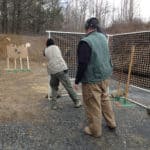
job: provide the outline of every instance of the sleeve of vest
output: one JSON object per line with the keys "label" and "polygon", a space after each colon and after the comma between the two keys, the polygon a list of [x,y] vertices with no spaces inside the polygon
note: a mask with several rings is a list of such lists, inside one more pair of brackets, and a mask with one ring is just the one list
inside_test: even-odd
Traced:
{"label": "sleeve of vest", "polygon": [[84,75],[85,72],[88,64],[90,60],[91,54],[91,49],[89,45],[84,41],[80,41],[78,45],[77,54],[77,60],[78,64],[77,71],[76,75],[75,84],[78,84],[81,80]]}

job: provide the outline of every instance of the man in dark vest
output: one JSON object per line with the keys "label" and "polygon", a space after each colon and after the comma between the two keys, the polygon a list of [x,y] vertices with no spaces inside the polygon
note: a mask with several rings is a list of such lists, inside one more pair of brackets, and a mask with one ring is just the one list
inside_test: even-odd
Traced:
{"label": "man in dark vest", "polygon": [[99,21],[95,18],[91,18],[86,21],[85,27],[86,35],[80,42],[79,42],[77,51],[78,65],[76,77],[75,82],[75,88],[78,89],[78,85],[81,81],[82,85],[83,100],[88,120],[88,125],[84,128],[84,132],[89,135],[96,137],[100,137],[102,133],[102,126],[101,128],[102,120],[102,113],[106,121],[107,125],[110,129],[114,129],[116,128],[116,124],[114,114],[112,108],[111,102],[109,98],[109,92],[108,94],[109,86],[109,79],[112,73],[112,66],[109,52],[108,43],[106,36],[101,30],[99,26]]}

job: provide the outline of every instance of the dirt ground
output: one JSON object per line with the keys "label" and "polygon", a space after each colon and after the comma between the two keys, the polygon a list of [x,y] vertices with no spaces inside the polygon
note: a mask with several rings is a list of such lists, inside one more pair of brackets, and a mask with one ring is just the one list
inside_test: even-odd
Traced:
{"label": "dirt ground", "polygon": [[1,66],[0,79],[0,107],[0,120],[3,122],[7,121],[22,120],[34,120],[38,114],[39,110],[38,105],[40,98],[42,99],[47,92],[48,85],[47,80],[46,67],[42,66],[42,64],[39,68],[37,63],[31,63],[31,71],[16,72],[9,72],[5,70],[4,71],[5,63],[4,65],[5,61],[1,62]]}
{"label": "dirt ground", "polygon": [[31,71],[25,72],[8,72],[4,69],[6,65],[4,61],[0,61],[0,150],[135,150],[150,150],[150,117],[143,108],[135,105],[132,107],[123,107],[114,102],[113,101],[113,105],[116,117],[117,124],[117,128],[115,132],[112,132],[107,129],[105,121],[103,121],[103,134],[101,138],[96,138],[96,139],[86,135],[81,131],[86,124],[86,119],[83,107],[78,109],[74,108],[72,102],[68,96],[64,96],[58,99],[58,104],[60,107],[57,111],[50,108],[51,102],[47,99],[43,97],[47,94],[48,82],[47,76],[46,67],[42,64],[31,62]]}

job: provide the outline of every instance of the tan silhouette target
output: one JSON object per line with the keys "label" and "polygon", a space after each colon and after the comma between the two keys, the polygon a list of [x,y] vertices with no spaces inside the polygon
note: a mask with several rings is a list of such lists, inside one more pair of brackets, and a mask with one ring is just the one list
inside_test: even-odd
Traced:
{"label": "tan silhouette target", "polygon": [[30,43],[25,43],[27,44],[24,44],[17,46],[15,44],[11,44],[7,45],[6,49],[7,53],[7,68],[9,71],[10,67],[10,63],[9,59],[12,58],[14,59],[14,69],[18,68],[17,67],[17,63],[16,63],[17,61],[15,60],[20,59],[20,69],[23,69],[23,65],[22,60],[23,59],[25,58],[27,61],[27,69],[30,69],[29,61],[28,52],[28,48],[31,46]]}

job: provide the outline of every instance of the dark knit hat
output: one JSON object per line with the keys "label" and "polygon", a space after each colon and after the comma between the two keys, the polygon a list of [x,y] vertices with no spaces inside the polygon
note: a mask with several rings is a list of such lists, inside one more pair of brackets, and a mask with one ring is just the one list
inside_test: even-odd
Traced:
{"label": "dark knit hat", "polygon": [[47,38],[46,45],[47,47],[55,44],[53,39],[49,38],[48,40]]}
{"label": "dark knit hat", "polygon": [[85,26],[85,28],[86,30],[90,28],[97,29],[98,25],[99,27],[99,22],[97,18],[93,17],[91,18],[90,18],[86,21]]}

